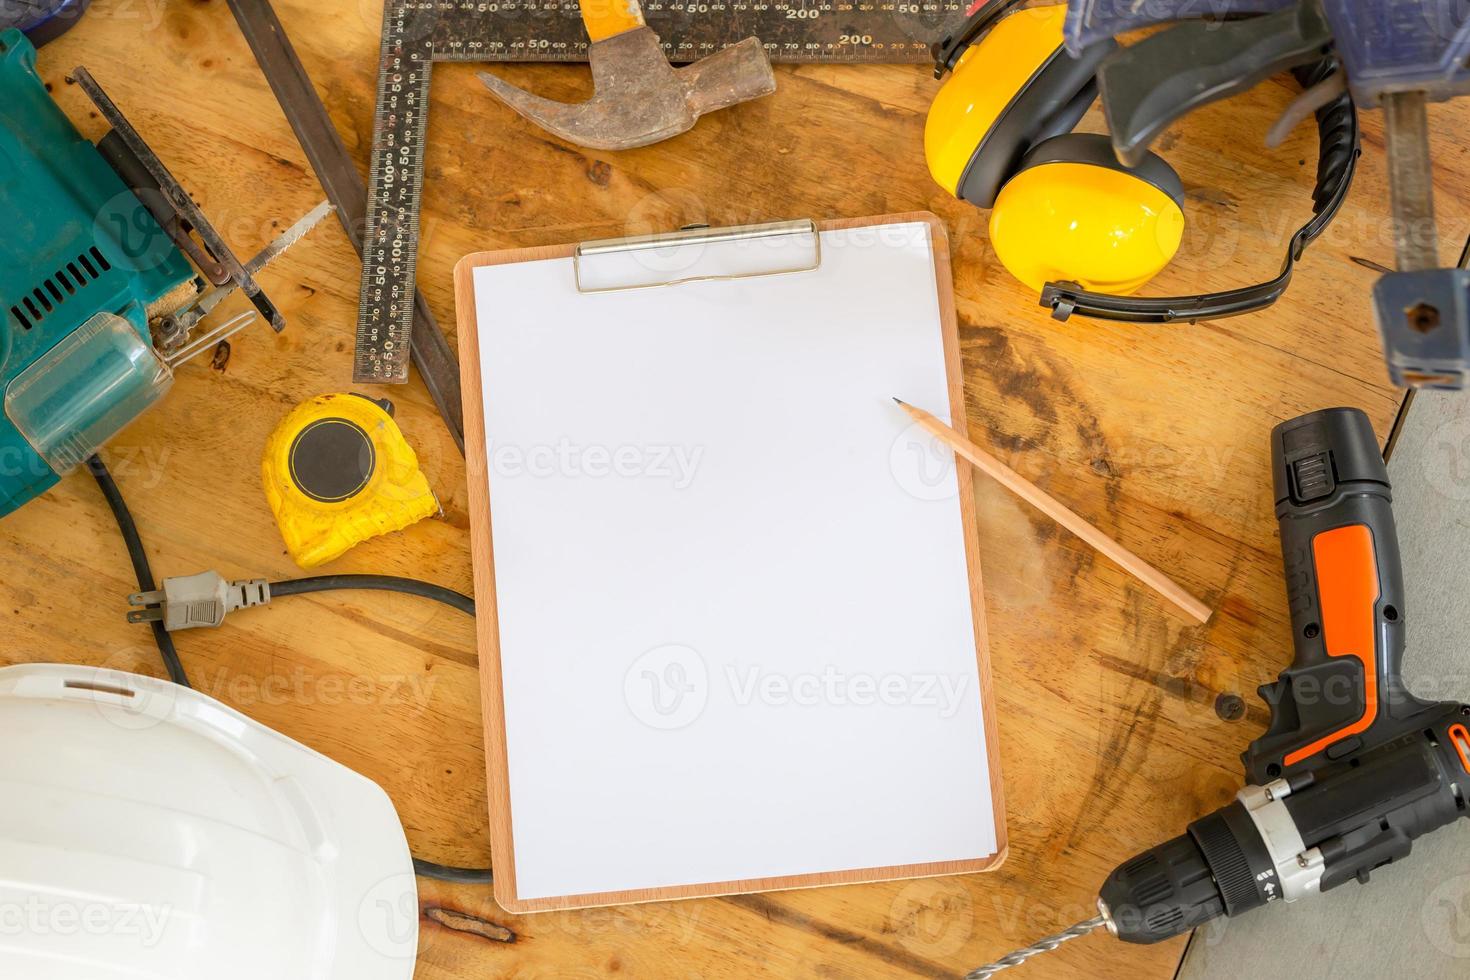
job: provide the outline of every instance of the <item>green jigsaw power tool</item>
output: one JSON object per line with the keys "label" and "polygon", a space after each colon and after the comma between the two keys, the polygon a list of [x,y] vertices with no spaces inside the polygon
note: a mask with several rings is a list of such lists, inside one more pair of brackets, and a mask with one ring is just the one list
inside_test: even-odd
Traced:
{"label": "green jigsaw power tool", "polygon": [[[185,191],[83,67],[69,76],[90,98],[111,131],[94,146],[81,135],[51,97],[36,70],[36,49],[19,30],[0,31],[0,209],[9,225],[0,242],[0,383],[5,411],[0,423],[0,516],[7,515],[56,483],[167,393],[176,367],[262,316],[278,332],[285,321],[255,281],[255,274],[332,211],[326,204],[316,208],[247,264],[238,260]],[[194,331],[236,289],[248,296],[255,309]]]}

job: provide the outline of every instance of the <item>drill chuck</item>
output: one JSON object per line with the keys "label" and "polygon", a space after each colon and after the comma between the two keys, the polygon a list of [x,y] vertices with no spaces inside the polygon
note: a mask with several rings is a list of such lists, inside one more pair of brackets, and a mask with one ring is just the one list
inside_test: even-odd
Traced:
{"label": "drill chuck", "polygon": [[1246,786],[1234,802],[1191,824],[1185,834],[1138,856],[1113,871],[1101,891],[1099,905],[1111,932],[1125,941],[1149,945],[1178,935],[1221,915],[1234,916],[1280,899],[1290,902],[1321,891],[1325,862],[1320,848],[1308,847],[1285,800],[1292,795],[1293,785],[1285,779],[1264,786]]}
{"label": "drill chuck", "polygon": [[[1278,864],[1297,864],[1297,854],[1274,854],[1244,797],[1260,787],[1249,787],[1238,800],[1191,824],[1185,834],[1145,852],[1119,867],[1104,883],[1098,904],[1110,931],[1126,942],[1149,944],[1169,939],[1222,915],[1236,915],[1286,896]],[[1278,805],[1270,790],[1264,791],[1268,806]]]}
{"label": "drill chuck", "polygon": [[1225,913],[1223,897],[1204,855],[1191,833],[1186,833],[1144,852],[1120,866],[1106,880],[1101,890],[1098,905],[1110,932],[1124,941],[1142,944],[1156,943],[1188,931]]}

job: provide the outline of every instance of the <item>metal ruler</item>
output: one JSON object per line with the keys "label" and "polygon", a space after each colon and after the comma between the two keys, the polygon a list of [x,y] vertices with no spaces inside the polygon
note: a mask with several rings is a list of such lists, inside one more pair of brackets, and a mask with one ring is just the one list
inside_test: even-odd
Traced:
{"label": "metal ruler", "polygon": [[[379,68],[354,374],[357,383],[406,382],[413,317],[421,195],[432,64],[436,61],[585,61],[587,41],[577,0],[386,0]],[[964,0],[768,0],[759,3],[748,0],[648,0],[642,4],[647,21],[675,62],[695,61],[747,36],[760,37],[775,62],[930,62],[929,45],[964,20]]]}

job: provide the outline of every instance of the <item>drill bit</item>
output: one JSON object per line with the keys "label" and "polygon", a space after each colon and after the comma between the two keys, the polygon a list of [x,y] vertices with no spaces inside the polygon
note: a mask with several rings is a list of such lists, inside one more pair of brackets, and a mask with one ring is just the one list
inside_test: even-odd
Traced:
{"label": "drill bit", "polygon": [[1086,936],[1106,924],[1106,919],[1101,915],[1080,923],[1060,933],[1041,939],[1029,946],[1019,949],[992,963],[978,968],[965,976],[964,980],[987,980],[999,971],[1020,965],[1033,956],[1054,950],[1066,942]]}

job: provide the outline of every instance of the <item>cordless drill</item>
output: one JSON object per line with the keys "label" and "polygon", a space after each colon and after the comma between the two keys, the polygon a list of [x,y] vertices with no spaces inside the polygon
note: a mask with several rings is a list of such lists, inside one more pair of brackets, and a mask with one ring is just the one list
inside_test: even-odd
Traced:
{"label": "cordless drill", "polygon": [[1274,484],[1296,657],[1276,682],[1259,689],[1273,711],[1270,727],[1242,756],[1248,784],[1230,804],[1190,824],[1186,833],[1122,863],[1106,880],[1099,895],[1099,917],[973,972],[978,979],[1104,926],[1123,941],[1148,945],[1177,936],[1222,915],[1233,916],[1278,901],[1292,902],[1353,880],[1366,883],[1374,870],[1407,856],[1415,839],[1470,813],[1470,705],[1423,702],[1406,691],[1401,676],[1404,630],[1402,573],[1388,475],[1367,416],[1355,408],[1318,411],[1277,426],[1272,433]]}
{"label": "cordless drill", "polygon": [[1223,914],[1233,916],[1278,900],[1290,902],[1356,879],[1365,884],[1374,870],[1408,855],[1415,839],[1466,815],[1470,784],[1470,706],[1420,701],[1405,689],[1401,676],[1404,636],[1402,572],[1388,476],[1368,418],[1357,410],[1333,408],[1278,425],[1272,435],[1274,486],[1296,653],[1292,666],[1259,692],[1273,710],[1270,728],[1241,755],[1249,783],[1231,804],[1191,824],[1185,834],[1133,858],[1114,871],[1101,890],[1100,907],[1110,931],[1128,942],[1153,943],[1178,935]]}

